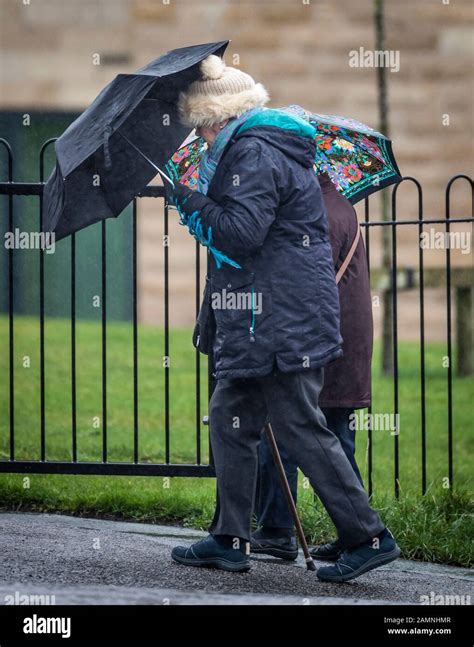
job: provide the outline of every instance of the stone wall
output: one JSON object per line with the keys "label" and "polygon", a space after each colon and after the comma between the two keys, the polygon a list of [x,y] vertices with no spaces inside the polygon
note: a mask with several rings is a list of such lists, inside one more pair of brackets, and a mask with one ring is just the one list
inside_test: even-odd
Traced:
{"label": "stone wall", "polygon": [[[84,109],[117,73],[136,69],[170,48],[228,38],[232,40],[225,60],[230,64],[237,64],[268,86],[274,106],[297,102],[316,112],[351,116],[378,128],[376,69],[349,66],[349,52],[360,49],[374,50],[373,5],[372,0],[232,0],[23,0],[0,0],[1,42],[2,46],[0,109]],[[444,191],[448,178],[460,172],[472,173],[472,30],[473,6],[471,0],[386,0],[387,47],[400,53],[400,71],[388,74],[390,110],[390,132],[402,174],[416,176],[423,185],[425,215],[432,217],[444,217]],[[141,207],[139,234],[140,248],[140,311],[142,320],[153,323],[162,319],[162,217],[157,201],[147,200]],[[177,226],[171,213],[172,311],[172,323],[189,323],[193,317],[193,242],[182,227]],[[406,226],[399,236],[400,264],[416,266],[417,242],[415,229]],[[401,188],[398,215],[400,219],[417,217],[416,195],[413,187]],[[453,194],[453,216],[469,215],[470,197],[466,186],[460,185]],[[374,230],[371,247],[375,264],[381,261],[380,235]],[[439,252],[428,252],[427,263],[437,267],[445,259]],[[467,265],[472,257],[454,252],[453,263]],[[373,217],[379,217],[379,200],[371,200]],[[94,66],[93,58],[98,52],[102,64]]]}

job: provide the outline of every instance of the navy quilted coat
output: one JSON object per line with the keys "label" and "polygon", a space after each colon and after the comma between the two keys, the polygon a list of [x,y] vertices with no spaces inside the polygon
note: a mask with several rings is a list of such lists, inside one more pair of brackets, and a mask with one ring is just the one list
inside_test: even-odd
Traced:
{"label": "navy quilted coat", "polygon": [[213,344],[215,378],[244,378],[268,375],[276,366],[283,372],[301,371],[322,366],[342,355],[339,327],[339,304],[326,214],[320,186],[312,167],[315,153],[315,142],[310,137],[273,126],[256,126],[235,134],[222,155],[206,196],[200,193],[193,196],[193,208],[199,208],[204,229],[211,227],[214,246],[240,264],[241,270],[225,264],[219,269],[212,263],[210,284],[216,328]]}

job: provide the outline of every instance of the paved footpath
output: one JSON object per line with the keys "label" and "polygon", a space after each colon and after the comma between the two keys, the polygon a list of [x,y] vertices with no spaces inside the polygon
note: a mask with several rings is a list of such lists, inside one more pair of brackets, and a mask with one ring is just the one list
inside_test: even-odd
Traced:
{"label": "paved footpath", "polygon": [[123,522],[48,514],[2,512],[0,518],[0,604],[5,604],[9,596],[36,595],[55,595],[55,604],[337,604],[384,604],[403,603],[420,604],[424,596],[465,596],[461,600],[474,602],[474,570],[400,560],[361,577],[356,581],[340,585],[319,582],[314,573],[306,571],[302,555],[294,562],[286,562],[263,556],[252,558],[252,567],[249,573],[234,574],[206,569],[194,569],[174,563],[170,558],[171,549],[178,544],[186,544],[205,535],[199,531],[170,526]]}

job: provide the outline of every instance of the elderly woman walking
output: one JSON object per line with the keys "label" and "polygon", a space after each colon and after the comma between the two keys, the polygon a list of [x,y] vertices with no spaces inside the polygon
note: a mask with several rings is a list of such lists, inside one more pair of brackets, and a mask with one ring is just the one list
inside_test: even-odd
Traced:
{"label": "elderly woman walking", "polygon": [[201,79],[195,81],[181,98],[181,115],[210,145],[200,168],[199,192],[178,186],[173,199],[190,231],[211,250],[213,259],[202,309],[213,321],[200,332],[211,329],[212,335],[196,340],[200,347],[212,353],[217,384],[210,402],[210,432],[220,501],[207,538],[191,546],[174,548],[172,559],[190,566],[208,566],[238,572],[249,568],[249,538],[257,475],[258,450],[263,426],[269,419],[278,443],[307,476],[329,514],[346,549],[334,565],[318,568],[317,577],[326,581],[345,581],[397,558],[401,552],[370,502],[337,438],[328,427],[318,403],[323,384],[324,366],[342,355],[339,327],[339,302],[323,198],[313,167],[315,151],[314,128],[306,121],[282,111],[263,108],[269,97],[264,87],[242,71],[226,66],[218,56],[209,56],[201,65]]}

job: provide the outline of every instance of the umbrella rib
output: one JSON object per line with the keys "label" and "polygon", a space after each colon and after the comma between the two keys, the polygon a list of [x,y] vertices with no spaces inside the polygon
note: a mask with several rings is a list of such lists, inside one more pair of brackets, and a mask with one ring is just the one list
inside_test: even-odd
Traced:
{"label": "umbrella rib", "polygon": [[121,137],[137,151],[160,175],[170,183],[172,187],[174,187],[174,183],[169,176],[165,173],[150,159],[129,139],[124,134],[117,130],[117,134]]}

